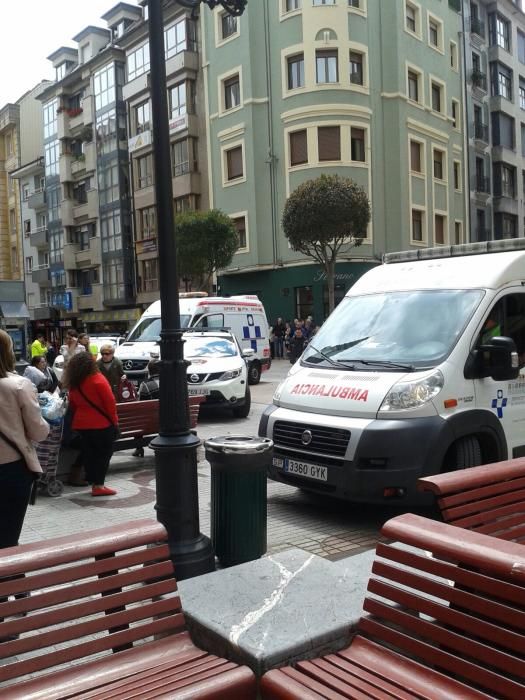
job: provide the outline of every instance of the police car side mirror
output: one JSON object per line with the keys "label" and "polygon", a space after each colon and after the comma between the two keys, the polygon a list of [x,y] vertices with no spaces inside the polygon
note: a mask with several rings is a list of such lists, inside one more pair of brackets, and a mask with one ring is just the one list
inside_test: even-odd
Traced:
{"label": "police car side mirror", "polygon": [[464,374],[465,378],[470,379],[490,377],[496,381],[503,381],[515,379],[519,376],[519,359],[515,343],[513,339],[509,337],[496,336],[490,339],[490,341],[480,346],[473,351],[469,357],[466,364]]}

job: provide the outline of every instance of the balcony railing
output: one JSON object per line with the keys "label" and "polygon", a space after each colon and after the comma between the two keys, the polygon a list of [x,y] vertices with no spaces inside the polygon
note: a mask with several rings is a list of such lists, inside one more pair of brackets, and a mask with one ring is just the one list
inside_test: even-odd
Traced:
{"label": "balcony railing", "polygon": [[43,208],[46,204],[46,194],[44,189],[38,189],[30,193],[28,197],[27,202],[28,207],[32,209],[38,209]]}
{"label": "balcony railing", "polygon": [[470,22],[470,29],[471,33],[475,34],[483,38],[485,37],[485,25],[483,21],[475,17],[471,17]]}
{"label": "balcony railing", "polygon": [[33,246],[38,248],[47,247],[49,242],[48,235],[48,231],[46,226],[42,226],[34,229],[30,235],[30,244]]}
{"label": "balcony railing", "polygon": [[490,179],[491,178],[479,175],[476,175],[475,182],[475,188],[477,192],[486,193],[490,193]]}
{"label": "balcony railing", "polygon": [[488,125],[486,125],[480,122],[474,122],[473,128],[474,134],[475,139],[482,141],[489,144],[489,129]]}
{"label": "balcony railing", "polygon": [[487,91],[487,78],[486,74],[478,70],[473,70],[471,74],[471,80],[473,87],[474,87]]}

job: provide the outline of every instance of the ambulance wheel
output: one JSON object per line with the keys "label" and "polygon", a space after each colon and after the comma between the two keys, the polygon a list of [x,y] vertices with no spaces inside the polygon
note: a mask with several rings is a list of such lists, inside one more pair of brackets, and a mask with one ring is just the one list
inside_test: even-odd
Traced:
{"label": "ambulance wheel", "polygon": [[251,393],[249,387],[246,387],[245,400],[243,405],[232,409],[233,411],[234,417],[239,418],[247,418],[249,414],[251,406]]}
{"label": "ambulance wheel", "polygon": [[455,445],[455,470],[478,466],[482,464],[482,455],[480,443],[477,437],[473,436],[467,436],[457,441]]}
{"label": "ambulance wheel", "polygon": [[254,385],[258,384],[261,378],[261,367],[259,361],[254,361],[249,364],[248,369],[248,381],[250,385]]}

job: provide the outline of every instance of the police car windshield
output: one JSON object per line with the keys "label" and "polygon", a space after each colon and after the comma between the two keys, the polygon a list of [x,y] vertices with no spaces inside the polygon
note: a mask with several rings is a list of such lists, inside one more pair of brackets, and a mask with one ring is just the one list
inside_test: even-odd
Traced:
{"label": "police car windshield", "polygon": [[[160,317],[144,317],[131,332],[125,342],[156,342],[160,341],[161,321]],[[188,326],[190,319],[190,315],[181,315],[181,327],[184,328]]]}
{"label": "police car windshield", "polygon": [[328,366],[334,362],[346,365],[350,369],[377,371],[377,369],[396,371],[402,366],[407,369],[431,368],[439,364],[451,351],[480,301],[484,292],[480,290],[413,290],[407,291],[382,293],[344,298],[315,336],[312,345],[308,346],[302,358],[303,362],[320,366]]}

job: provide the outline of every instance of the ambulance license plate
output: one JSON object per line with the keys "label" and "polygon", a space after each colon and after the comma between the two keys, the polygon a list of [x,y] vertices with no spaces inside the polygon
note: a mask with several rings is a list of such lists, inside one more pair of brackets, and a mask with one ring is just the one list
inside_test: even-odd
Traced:
{"label": "ambulance license plate", "polygon": [[273,457],[273,466],[286,472],[292,474],[306,478],[323,481],[327,481],[327,467],[317,465],[287,458],[281,459],[283,458]]}

